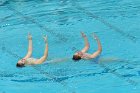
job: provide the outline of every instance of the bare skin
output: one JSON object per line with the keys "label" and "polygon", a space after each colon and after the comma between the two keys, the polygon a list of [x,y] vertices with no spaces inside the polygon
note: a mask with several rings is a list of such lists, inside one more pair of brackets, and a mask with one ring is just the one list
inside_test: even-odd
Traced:
{"label": "bare skin", "polygon": [[85,53],[89,50],[90,44],[89,44],[87,36],[82,32],[81,33],[81,34],[84,40],[85,45],[83,49],[80,51],[83,53]]}
{"label": "bare skin", "polygon": [[32,49],[33,51],[32,44],[32,38],[31,34],[28,34],[28,39],[29,43],[28,47],[28,51],[25,57],[23,57],[20,61],[19,59],[18,64],[31,65],[41,64],[46,61],[46,60],[48,56],[48,47],[47,36],[42,37],[44,38],[45,46],[45,48],[44,55],[40,58],[39,59],[31,58],[32,54]]}
{"label": "bare skin", "polygon": [[[48,56],[48,47],[47,36],[45,36],[43,37],[45,42],[45,49],[44,54],[41,58],[37,59],[31,57],[32,55],[33,48],[32,47],[32,38],[31,34],[28,34],[28,39],[29,43],[28,47],[28,51],[25,57],[24,57],[20,60],[19,60],[17,64],[20,65],[34,65],[41,64],[45,62]],[[87,36],[82,32],[81,34],[84,40],[85,45],[84,48],[80,51],[74,54],[75,55],[79,56],[83,59],[93,59],[100,55],[102,51],[102,47],[99,39],[95,34],[94,32],[93,35],[93,36],[97,43],[98,47],[98,49],[94,52],[91,54],[87,53],[87,50],[88,52],[90,46],[88,40]],[[72,58],[58,58],[60,59],[51,60],[46,63],[51,63],[64,62],[69,60]],[[115,61],[119,59],[113,58],[106,58],[108,59],[102,58],[104,59],[100,58],[99,60],[100,62],[107,61],[105,62],[111,61]]]}
{"label": "bare skin", "polygon": [[97,43],[98,47],[97,51],[91,54],[87,53],[88,50],[90,46],[88,40],[86,36],[82,31],[81,33],[82,37],[84,38],[85,46],[82,50],[74,54],[74,55],[78,55],[79,56],[83,59],[91,59],[95,58],[100,55],[102,51],[102,47],[99,39],[96,35],[97,34],[93,33],[93,36]]}
{"label": "bare skin", "polygon": [[[90,46],[88,40],[86,36],[82,31],[81,34],[84,39],[85,46],[84,47],[81,51],[76,52],[74,55],[81,57],[83,59],[84,59],[88,60],[93,59],[100,55],[102,51],[102,47],[101,43],[99,39],[95,33],[92,34],[97,43],[98,47],[98,49],[94,52],[91,54],[87,53],[88,50]],[[100,59],[99,57],[98,63],[107,62],[112,62],[117,61],[117,62],[121,60],[121,59],[114,57],[104,57],[106,58],[102,57]]]}

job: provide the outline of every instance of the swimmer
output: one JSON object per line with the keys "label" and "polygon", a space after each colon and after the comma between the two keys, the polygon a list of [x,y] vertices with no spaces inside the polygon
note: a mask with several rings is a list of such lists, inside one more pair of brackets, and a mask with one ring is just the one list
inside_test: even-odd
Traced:
{"label": "swimmer", "polygon": [[45,49],[44,54],[40,59],[36,59],[31,57],[32,55],[32,49],[33,51],[32,44],[32,37],[30,33],[28,35],[29,46],[28,44],[28,51],[25,57],[19,60],[17,64],[15,65],[18,67],[24,67],[26,65],[32,65],[41,64],[46,61],[46,60],[48,56],[48,47],[47,36],[42,37],[44,38],[45,45]]}
{"label": "swimmer", "polygon": [[81,34],[83,38],[85,43],[85,47],[80,51],[76,52],[73,56],[73,60],[77,61],[83,59],[94,59],[100,55],[102,51],[102,48],[101,43],[99,39],[96,35],[97,34],[93,33],[93,36],[96,41],[98,45],[98,47],[97,51],[91,54],[85,52],[89,51],[88,50],[90,46],[88,40],[87,36],[82,32],[81,33]]}

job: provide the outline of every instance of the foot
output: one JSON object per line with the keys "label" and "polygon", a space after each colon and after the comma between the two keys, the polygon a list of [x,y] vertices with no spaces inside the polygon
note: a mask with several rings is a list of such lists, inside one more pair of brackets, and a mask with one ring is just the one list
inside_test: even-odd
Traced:
{"label": "foot", "polygon": [[47,35],[44,35],[43,38],[45,43],[46,43],[47,45],[48,41]]}
{"label": "foot", "polygon": [[28,35],[28,40],[32,40],[32,36],[29,32]]}

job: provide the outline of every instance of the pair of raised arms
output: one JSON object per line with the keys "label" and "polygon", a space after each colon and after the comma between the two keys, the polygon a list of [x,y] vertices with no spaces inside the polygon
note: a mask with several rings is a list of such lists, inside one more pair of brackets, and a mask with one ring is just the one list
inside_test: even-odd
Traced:
{"label": "pair of raised arms", "polygon": [[99,54],[100,56],[101,51],[102,53],[102,48],[101,43],[99,39],[95,33],[92,34],[94,39],[97,41],[98,48],[97,51],[91,54],[87,54],[86,52],[89,50],[90,44],[89,44],[87,36],[82,32],[81,33],[82,37],[84,38],[85,46],[81,51],[83,53],[85,53],[82,57],[84,59],[89,59],[96,58]]}

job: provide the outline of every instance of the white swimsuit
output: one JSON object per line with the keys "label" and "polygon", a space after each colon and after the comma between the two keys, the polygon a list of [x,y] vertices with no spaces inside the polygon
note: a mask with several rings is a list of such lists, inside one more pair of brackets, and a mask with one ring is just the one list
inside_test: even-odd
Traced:
{"label": "white swimsuit", "polygon": [[83,54],[82,58],[87,59],[89,59],[90,54],[86,53],[84,53],[84,56]]}
{"label": "white swimsuit", "polygon": [[[96,56],[98,57],[91,59],[94,61],[92,62],[98,63],[101,55]],[[90,54],[86,53],[84,53],[83,58],[88,59],[89,59]]]}
{"label": "white swimsuit", "polygon": [[34,62],[38,59],[33,58],[29,58],[27,59],[26,60],[27,64],[29,64]]}

